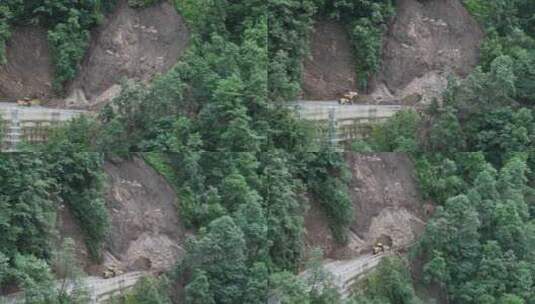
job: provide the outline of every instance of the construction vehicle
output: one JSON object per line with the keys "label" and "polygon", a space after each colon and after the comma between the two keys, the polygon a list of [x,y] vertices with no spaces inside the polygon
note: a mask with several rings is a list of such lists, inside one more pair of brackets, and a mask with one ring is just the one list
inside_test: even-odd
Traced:
{"label": "construction vehicle", "polygon": [[346,98],[342,97],[343,98],[340,98],[338,102],[339,102],[340,105],[343,105],[350,104],[350,100]]}
{"label": "construction vehicle", "polygon": [[123,274],[124,272],[114,265],[110,265],[112,266],[106,266],[106,268],[103,272],[103,278],[107,279],[118,276]]}
{"label": "construction vehicle", "polygon": [[353,104],[357,102],[358,94],[357,92],[351,91],[346,94],[344,94],[342,98],[339,99],[339,104],[344,105],[349,104]]}
{"label": "construction vehicle", "polygon": [[374,255],[377,255],[385,252],[385,246],[381,243],[377,243],[375,244],[377,245],[373,246],[372,251]]}
{"label": "construction vehicle", "polygon": [[42,102],[38,99],[34,99],[28,98],[27,97],[25,98],[19,99],[16,101],[19,106],[24,106],[28,107],[31,106],[40,105],[41,103]]}
{"label": "construction vehicle", "polygon": [[19,99],[15,102],[17,102],[17,105],[22,106],[31,106],[30,99],[28,98],[22,98],[24,99]]}

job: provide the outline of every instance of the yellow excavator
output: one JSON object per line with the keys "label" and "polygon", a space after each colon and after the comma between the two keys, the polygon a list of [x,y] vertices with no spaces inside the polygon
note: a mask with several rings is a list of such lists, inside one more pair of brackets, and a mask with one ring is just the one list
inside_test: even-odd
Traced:
{"label": "yellow excavator", "polygon": [[385,252],[385,247],[381,242],[377,243],[373,246],[372,251],[374,255],[377,255]]}
{"label": "yellow excavator", "polygon": [[102,274],[104,279],[107,279],[118,276],[123,274],[124,272],[114,265],[110,265],[112,266],[106,266],[106,268],[103,272],[103,274]]}
{"label": "yellow excavator", "polygon": [[343,95],[338,101],[340,105],[344,105],[357,103],[356,102],[358,97],[358,93],[359,92],[351,91],[346,94]]}
{"label": "yellow excavator", "polygon": [[19,99],[16,101],[18,106],[25,106],[27,107],[31,106],[40,105],[41,103],[42,102],[38,99],[32,99],[27,97],[25,98]]}

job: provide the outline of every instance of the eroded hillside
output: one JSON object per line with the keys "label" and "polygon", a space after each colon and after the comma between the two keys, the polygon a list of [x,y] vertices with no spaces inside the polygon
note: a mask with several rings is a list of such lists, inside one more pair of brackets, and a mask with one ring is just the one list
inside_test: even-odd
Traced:
{"label": "eroded hillside", "polygon": [[327,257],[337,259],[354,257],[371,251],[371,247],[378,241],[386,242],[397,248],[401,248],[414,242],[421,233],[425,225],[425,205],[420,196],[414,175],[414,168],[408,156],[404,154],[392,153],[366,154],[346,153],[346,160],[353,175],[350,186],[351,198],[355,212],[354,220],[350,227],[350,239],[348,245],[340,246],[335,243],[329,231],[327,219],[317,204],[313,202],[305,217],[307,247],[318,247],[322,248]]}
{"label": "eroded hillside", "polygon": [[68,210],[64,210],[60,213],[62,225],[61,230],[63,237],[70,237],[74,239],[77,245],[77,256],[87,272],[96,275],[101,275],[105,266],[112,266],[127,271],[142,271],[161,272],[171,269],[184,254],[183,244],[185,237],[185,231],[179,218],[177,197],[174,191],[163,178],[140,158],[136,156],[129,160],[107,161],[104,166],[107,177],[107,184],[106,205],[111,221],[110,231],[104,245],[103,260],[101,264],[96,264],[89,259],[83,240],[83,235]]}
{"label": "eroded hillside", "polygon": [[303,85],[303,99],[308,100],[326,100],[335,99],[349,91],[355,91],[357,87],[357,83],[355,69],[356,66],[349,38],[344,27],[339,23],[332,21],[320,21],[315,24],[311,40],[311,55],[304,62]]}
{"label": "eroded hillside", "polygon": [[83,108],[95,108],[109,101],[120,93],[120,85],[123,78],[147,83],[157,75],[165,72],[173,66],[186,49],[189,39],[189,32],[184,21],[170,2],[163,1],[145,8],[131,8],[125,0],[120,0],[113,12],[107,15],[101,24],[91,32],[91,41],[83,62],[79,65],[77,77],[67,86],[67,98],[63,99],[53,88],[54,68],[46,30],[38,27],[22,26],[14,27],[6,48],[7,65],[0,66],[0,99],[11,99],[27,97],[38,98],[48,101],[53,100],[50,105]]}
{"label": "eroded hillside", "polygon": [[[396,1],[396,14],[388,24],[388,28],[383,38],[382,57],[379,71],[371,80],[368,91],[372,98],[363,98],[362,102],[371,103],[388,103],[394,100],[400,100],[415,94],[422,95],[421,102],[426,103],[439,95],[446,86],[447,75],[452,74],[464,77],[478,64],[479,47],[484,35],[479,25],[458,0],[432,0],[428,1],[408,0]],[[311,41],[311,58],[304,61],[303,93],[305,99],[316,99],[331,100],[339,98],[341,94],[356,89],[356,75],[360,65],[351,57],[354,53],[343,23],[331,22],[316,22]]]}
{"label": "eroded hillside", "polygon": [[[74,238],[78,246],[78,256],[89,273],[100,275],[104,267],[114,265],[126,271],[148,270],[158,272],[170,269],[184,254],[183,246],[186,234],[177,209],[179,205],[175,192],[164,179],[140,158],[136,156],[130,160],[110,161],[106,162],[104,167],[107,177],[106,205],[111,219],[111,230],[104,246],[103,263],[98,265],[90,261],[84,245],[82,233],[66,207],[61,212],[62,236]],[[414,242],[423,230],[427,215],[424,211],[426,206],[420,197],[412,163],[407,155],[394,153],[364,154],[346,153],[346,160],[353,176],[350,185],[351,200],[355,211],[355,216],[350,228],[350,237],[348,245],[341,246],[334,241],[325,215],[317,203],[313,201],[305,216],[305,242],[308,249],[319,247],[323,249],[326,257],[334,259],[346,259],[369,253],[373,245],[378,241],[386,242],[396,248],[401,248]]]}
{"label": "eroded hillside", "polygon": [[475,66],[478,62],[480,44],[483,38],[483,33],[478,24],[458,0],[434,0],[430,1],[402,0],[397,2],[397,13],[386,35],[383,48],[383,61],[375,82],[376,96],[386,99],[391,95],[402,98],[415,93],[423,95],[423,102],[429,102],[434,97],[439,96],[447,84],[447,74],[451,73],[461,76],[466,76]]}
{"label": "eroded hillside", "polygon": [[48,98],[52,96],[53,67],[46,36],[46,31],[37,27],[15,27],[11,36],[7,43],[6,52],[7,63],[4,65],[0,65],[0,98],[16,98],[24,96],[43,98]]}
{"label": "eroded hillside", "polygon": [[120,2],[117,8],[95,32],[90,47],[82,64],[80,73],[73,83],[70,88],[71,95],[67,100],[67,106],[93,106],[107,102],[120,93],[120,84],[122,79],[129,79],[147,83],[155,76],[168,70],[174,65],[187,47],[189,36],[189,32],[182,18],[171,4],[166,1],[146,8],[136,9],[129,7],[125,0]]}

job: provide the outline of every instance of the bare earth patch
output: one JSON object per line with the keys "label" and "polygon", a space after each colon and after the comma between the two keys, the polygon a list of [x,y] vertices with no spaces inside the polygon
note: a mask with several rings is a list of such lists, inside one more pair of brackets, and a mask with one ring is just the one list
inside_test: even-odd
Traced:
{"label": "bare earth patch", "polygon": [[104,260],[100,264],[90,258],[84,239],[84,234],[81,230],[78,223],[66,206],[61,206],[58,212],[58,226],[62,240],[68,237],[75,241],[76,255],[77,260],[86,272],[91,275],[101,276],[106,266],[114,267],[124,271],[150,271],[156,273],[171,269],[184,255],[183,243],[185,239],[185,230],[179,218],[177,197],[174,191],[164,178],[155,171],[140,158],[136,156],[129,160],[107,161],[104,166],[107,178],[106,204],[111,222],[110,232],[105,242],[102,254]]}
{"label": "bare earth patch", "polygon": [[173,6],[166,0],[150,7],[139,9],[130,8],[125,0],[121,0],[113,13],[93,32],[91,45],[82,65],[79,75],[70,87],[70,95],[67,99],[67,105],[75,107],[91,107],[100,106],[109,101],[120,93],[118,86],[122,79],[130,79],[147,83],[157,75],[168,71],[176,62],[186,49],[189,39],[189,32],[184,21]]}
{"label": "bare earth patch", "polygon": [[420,102],[429,103],[434,97],[438,97],[445,87],[448,74],[453,74],[463,77],[472,71],[479,59],[479,47],[484,35],[478,24],[466,10],[459,0],[432,0],[428,1],[408,0],[399,0],[396,5],[396,15],[389,27],[388,31],[384,40],[382,65],[372,87],[376,96],[393,96],[400,99],[415,93],[422,94],[423,98]]}
{"label": "bare earth patch", "polygon": [[306,236],[305,243],[308,248],[319,247],[323,249],[326,257],[334,259],[351,258],[370,251],[375,242],[380,241],[396,247],[402,247],[412,243],[423,230],[425,225],[424,205],[418,193],[417,182],[413,176],[414,169],[412,163],[407,155],[399,153],[362,154],[352,153],[346,153],[346,159],[353,175],[350,187],[350,192],[355,212],[354,222],[350,227],[349,241],[347,245],[336,244],[330,233],[325,216],[317,203],[313,202],[305,217]]}
{"label": "bare earth patch", "polygon": [[[382,104],[400,103],[408,105],[428,103],[435,97],[441,98],[441,92],[447,87],[447,76],[451,74],[463,77],[472,71],[479,59],[479,47],[484,35],[480,27],[473,17],[468,13],[459,0],[398,0],[396,4],[396,15],[391,21],[383,39],[382,62],[380,70],[371,81],[367,95],[361,95],[359,103]],[[342,24],[332,21],[320,21],[315,25],[310,44],[311,56],[304,61],[304,67],[302,88],[304,100],[333,100],[350,91],[355,91],[357,87],[356,71],[359,67],[354,58],[349,36]]]}
{"label": "bare earth patch", "polygon": [[107,204],[111,218],[111,232],[106,244],[105,264],[115,264],[125,270],[132,271],[141,270],[160,271],[169,270],[183,256],[184,252],[182,245],[185,238],[185,231],[179,218],[177,208],[178,204],[175,192],[162,176],[156,172],[140,158],[135,157],[131,160],[125,160],[117,163],[107,162],[104,168],[109,177],[109,189],[107,195]]}
{"label": "bare earth patch", "polygon": [[53,95],[52,86],[53,74],[54,72],[48,46],[47,38],[47,34],[45,30],[37,27],[13,27],[11,37],[7,42],[6,49],[7,65],[0,65],[0,99],[13,99],[26,97],[37,98],[47,98]]}
{"label": "bare earth patch", "polygon": [[342,24],[332,21],[320,21],[315,24],[311,39],[311,53],[310,57],[304,60],[304,67],[302,87],[303,91],[303,99],[308,100],[333,100],[350,91],[355,91],[357,86],[356,73],[356,66],[349,38]]}

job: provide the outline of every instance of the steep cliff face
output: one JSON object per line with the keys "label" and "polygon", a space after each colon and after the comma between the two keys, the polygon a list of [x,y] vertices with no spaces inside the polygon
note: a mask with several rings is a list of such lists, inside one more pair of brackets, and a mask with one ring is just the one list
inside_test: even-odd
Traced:
{"label": "steep cliff face", "polygon": [[346,159],[353,176],[350,186],[350,192],[355,212],[354,222],[350,227],[350,239],[347,245],[341,246],[335,243],[330,233],[326,219],[318,205],[313,202],[305,217],[307,247],[318,247],[322,248],[327,257],[336,259],[353,257],[370,251],[372,246],[378,241],[400,248],[413,243],[425,227],[424,203],[420,197],[417,186],[417,182],[413,176],[414,168],[407,155],[395,153],[366,154],[346,153]]}
{"label": "steep cliff face", "polygon": [[175,64],[186,48],[189,40],[189,32],[184,21],[169,1],[163,1],[150,7],[139,9],[129,8],[127,1],[119,1],[118,7],[93,34],[92,43],[82,64],[80,73],[70,88],[70,94],[66,102],[68,106],[83,107],[94,107],[107,102],[120,93],[120,84],[122,79],[129,79],[147,83],[157,75],[166,72]]}
{"label": "steep cliff face", "polygon": [[396,15],[389,28],[384,41],[383,50],[383,61],[374,85],[377,97],[387,98],[391,95],[402,98],[415,93],[423,94],[423,102],[429,102],[433,97],[437,97],[446,85],[447,75],[450,73],[461,76],[466,76],[477,64],[479,57],[479,47],[484,35],[478,24],[466,10],[459,0],[432,0],[428,1],[408,0],[401,0],[396,2]]}

